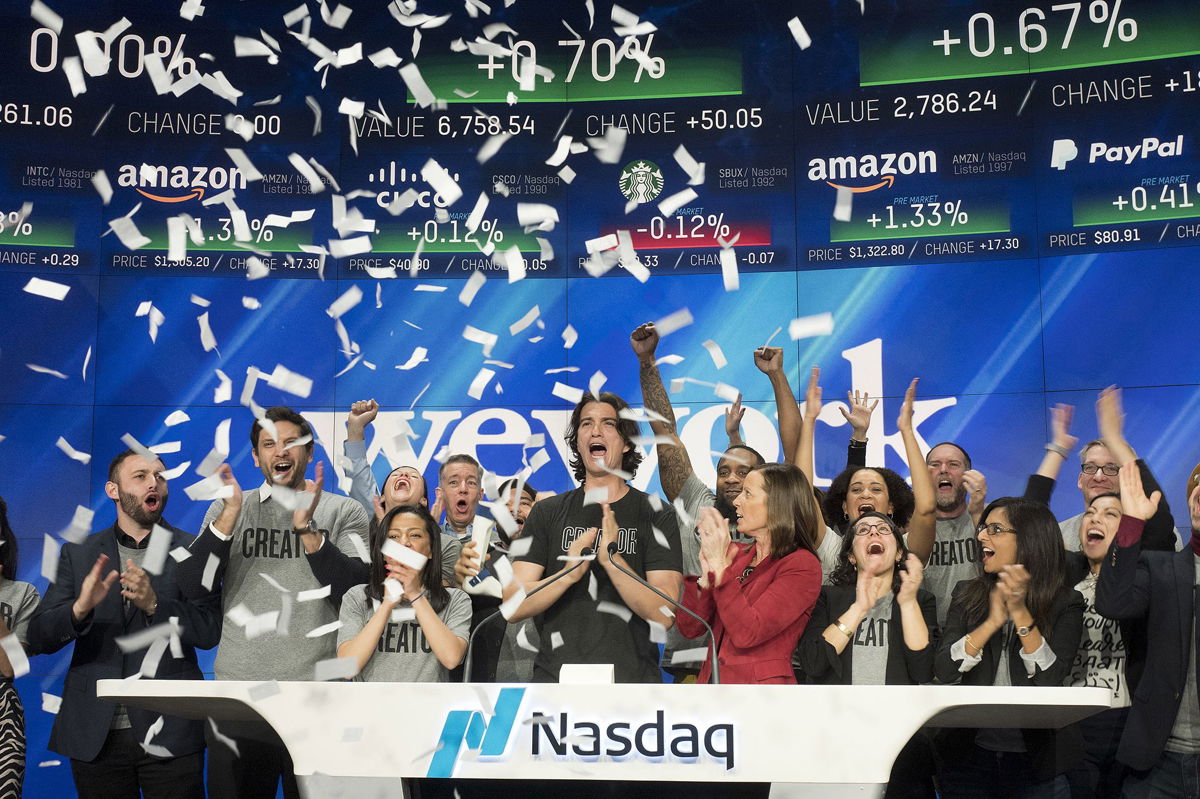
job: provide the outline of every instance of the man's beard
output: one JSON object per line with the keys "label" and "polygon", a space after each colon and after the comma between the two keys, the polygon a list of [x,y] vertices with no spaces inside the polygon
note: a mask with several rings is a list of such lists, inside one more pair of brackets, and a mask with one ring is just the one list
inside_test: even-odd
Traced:
{"label": "man's beard", "polygon": [[965,504],[967,492],[965,485],[960,485],[953,499],[948,501],[940,499],[937,500],[936,505],[937,509],[944,512],[952,511],[961,507]]}
{"label": "man's beard", "polygon": [[157,523],[161,518],[166,506],[167,498],[166,494],[159,494],[159,506],[153,511],[146,510],[141,501],[132,495],[118,489],[119,501],[125,514],[138,524],[144,526],[150,526]]}
{"label": "man's beard", "polygon": [[737,522],[737,514],[736,509],[732,503],[722,493],[716,495],[714,507],[730,524],[736,526]]}

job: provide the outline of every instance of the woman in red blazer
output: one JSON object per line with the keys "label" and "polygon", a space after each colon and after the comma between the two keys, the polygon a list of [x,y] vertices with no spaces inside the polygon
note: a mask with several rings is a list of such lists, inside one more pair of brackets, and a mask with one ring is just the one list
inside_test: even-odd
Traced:
{"label": "woman in red blazer", "polygon": [[[738,531],[754,539],[752,544],[738,545],[731,542],[728,522],[713,508],[705,508],[699,521],[701,577],[686,577],[683,604],[710,623],[715,636],[723,683],[796,683],[790,659],[805,628],[820,591],[821,569],[815,550],[815,534],[821,519],[810,482],[794,465],[770,463],[757,466],[748,475],[734,505],[738,515]],[[677,616],[680,631],[691,639],[705,633],[703,627],[688,615]],[[709,682],[711,665],[706,659],[699,676],[699,682]]]}

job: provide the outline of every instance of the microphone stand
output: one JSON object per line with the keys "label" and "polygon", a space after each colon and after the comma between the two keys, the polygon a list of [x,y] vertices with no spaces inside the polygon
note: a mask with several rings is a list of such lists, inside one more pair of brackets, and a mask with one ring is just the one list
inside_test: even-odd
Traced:
{"label": "microphone stand", "polygon": [[[471,632],[468,639],[468,646],[464,661],[463,682],[469,682],[474,651],[474,646],[477,634],[483,627],[497,617],[503,615],[499,609],[482,619]],[[527,594],[526,598],[534,595],[581,567],[586,561],[580,560],[568,568],[561,571]],[[585,557],[595,554],[594,550],[590,547],[585,547],[580,554]]]}
{"label": "microphone stand", "polygon": [[708,633],[710,643],[712,674],[712,684],[720,684],[718,660],[715,637],[710,624],[697,614],[657,588],[613,559],[619,548],[617,542],[610,542],[607,549],[611,561],[616,568],[623,573],[692,617],[704,626]]}

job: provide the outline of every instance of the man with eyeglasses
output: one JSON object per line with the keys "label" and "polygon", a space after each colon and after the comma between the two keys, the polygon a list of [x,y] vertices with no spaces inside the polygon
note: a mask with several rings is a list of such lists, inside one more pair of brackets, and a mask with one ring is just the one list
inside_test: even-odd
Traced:
{"label": "man with eyeglasses", "polygon": [[953,589],[958,582],[975,576],[980,551],[976,533],[976,527],[986,503],[987,482],[983,474],[973,469],[971,458],[962,446],[951,442],[944,442],[933,446],[925,459],[935,489],[936,513],[935,541],[924,571],[924,587],[936,597],[939,626],[945,624]]}

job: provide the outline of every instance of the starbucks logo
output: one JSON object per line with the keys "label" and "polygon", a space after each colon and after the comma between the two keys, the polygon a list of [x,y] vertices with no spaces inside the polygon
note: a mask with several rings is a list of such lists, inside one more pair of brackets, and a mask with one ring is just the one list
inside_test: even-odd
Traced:
{"label": "starbucks logo", "polygon": [[647,160],[637,160],[628,164],[622,169],[619,182],[621,192],[626,199],[638,203],[646,203],[655,200],[662,191],[664,183],[662,172],[656,164]]}

